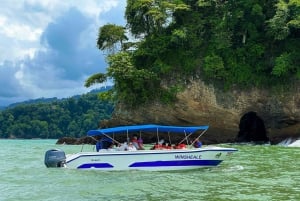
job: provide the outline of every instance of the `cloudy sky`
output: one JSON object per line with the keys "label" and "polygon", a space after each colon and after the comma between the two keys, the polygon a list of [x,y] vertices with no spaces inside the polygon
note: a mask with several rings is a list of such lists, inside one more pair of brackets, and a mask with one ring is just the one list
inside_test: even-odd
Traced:
{"label": "cloudy sky", "polygon": [[30,99],[56,97],[60,98],[67,97],[77,94],[83,94],[90,90],[84,87],[84,82],[90,75],[100,72],[104,72],[107,66],[104,57],[104,53],[99,51],[96,46],[96,41],[99,27],[107,23],[114,23],[120,25],[125,25],[124,14],[126,4],[126,0],[19,0],[0,0],[0,106],[5,106],[9,104]]}

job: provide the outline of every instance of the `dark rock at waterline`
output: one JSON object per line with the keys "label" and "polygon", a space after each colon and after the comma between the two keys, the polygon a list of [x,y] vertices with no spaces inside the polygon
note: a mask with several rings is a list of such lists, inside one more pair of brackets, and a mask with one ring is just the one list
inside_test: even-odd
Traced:
{"label": "dark rock at waterline", "polygon": [[85,136],[87,137],[76,138],[70,137],[65,137],[58,139],[59,140],[55,143],[58,144],[67,144],[72,145],[89,144],[96,144],[96,142],[97,140],[93,138],[89,137]]}
{"label": "dark rock at waterline", "polygon": [[257,113],[252,111],[245,114],[241,117],[239,127],[239,131],[236,140],[238,142],[251,142],[264,143],[269,141],[264,123],[264,121],[256,114]]}

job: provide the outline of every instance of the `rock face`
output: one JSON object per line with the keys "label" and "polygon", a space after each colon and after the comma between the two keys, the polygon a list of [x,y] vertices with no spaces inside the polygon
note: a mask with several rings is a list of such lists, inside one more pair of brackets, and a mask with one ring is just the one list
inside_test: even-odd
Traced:
{"label": "rock face", "polygon": [[101,122],[101,127],[109,127],[119,125],[124,125],[148,123],[155,123],[167,125],[209,125],[210,127],[206,134],[201,137],[202,141],[207,144],[216,143],[236,142],[236,137],[239,131],[239,125],[241,117],[246,113],[250,111],[254,112],[264,121],[266,130],[271,142],[275,144],[288,137],[300,137],[300,84],[289,89],[289,91],[275,92],[261,89],[241,90],[236,89],[228,91],[219,90],[210,85],[205,84],[204,82],[198,79],[193,79],[188,81],[185,90],[177,95],[178,101],[172,105],[165,105],[157,102],[137,108],[129,109],[120,104],[116,106],[113,116],[110,120]]}

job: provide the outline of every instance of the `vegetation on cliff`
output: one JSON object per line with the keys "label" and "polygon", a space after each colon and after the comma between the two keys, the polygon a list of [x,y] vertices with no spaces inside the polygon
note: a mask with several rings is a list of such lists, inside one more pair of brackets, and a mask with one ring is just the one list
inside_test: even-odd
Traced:
{"label": "vegetation on cliff", "polygon": [[300,78],[300,0],[256,0],[252,1],[218,0],[128,0],[125,15],[127,22],[126,27],[110,24],[100,27],[97,44],[99,49],[108,51],[108,68],[106,74],[97,74],[90,77],[85,83],[87,87],[95,83],[102,82],[111,77],[115,82],[114,93],[118,100],[131,105],[139,104],[158,98],[168,101],[172,100],[180,87],[180,82],[173,77],[179,74],[181,79],[197,74],[204,80],[221,84],[228,89],[232,86],[238,86],[245,87],[250,86],[267,87],[277,85],[288,84]]}
{"label": "vegetation on cliff", "polygon": [[21,104],[11,108],[6,109],[0,112],[0,138],[50,138],[54,139],[66,136],[73,137],[78,137],[85,136],[87,131],[94,128],[98,128],[98,122],[104,119],[109,119],[113,110],[113,106],[110,102],[104,101],[100,101],[96,93],[89,93],[81,96],[69,98],[61,100],[56,100],[49,103],[43,103]]}

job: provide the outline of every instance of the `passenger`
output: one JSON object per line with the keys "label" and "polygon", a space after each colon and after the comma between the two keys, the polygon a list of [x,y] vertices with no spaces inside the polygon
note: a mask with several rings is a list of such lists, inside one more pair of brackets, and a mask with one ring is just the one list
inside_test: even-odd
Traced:
{"label": "passenger", "polygon": [[193,144],[193,147],[196,148],[201,148],[202,147],[202,143],[198,140],[200,139],[196,139]]}
{"label": "passenger", "polygon": [[101,148],[102,150],[102,143],[99,139],[96,144],[96,150],[98,153]]}
{"label": "passenger", "polygon": [[186,145],[184,143],[180,143],[179,145],[178,143],[178,149],[186,149]]}
{"label": "passenger", "polygon": [[116,149],[116,147],[114,143],[112,143],[108,148],[107,150],[110,151],[115,151]]}
{"label": "passenger", "polygon": [[119,144],[119,145],[116,150],[121,151],[127,151],[128,149],[128,147],[127,142],[122,143],[124,144]]}
{"label": "passenger", "polygon": [[166,142],[163,142],[161,146],[161,149],[166,149],[167,147],[167,146]]}
{"label": "passenger", "polygon": [[164,138],[163,140],[162,138],[158,143],[161,145],[165,142]]}
{"label": "passenger", "polygon": [[112,139],[107,137],[102,137],[101,139],[97,141],[96,146],[96,151],[98,152],[102,149],[108,149],[113,143]]}
{"label": "passenger", "polygon": [[137,150],[133,143],[131,141],[128,146],[128,151],[136,151]]}
{"label": "passenger", "polygon": [[161,145],[157,142],[155,144],[151,149],[152,150],[157,150],[161,149]]}
{"label": "passenger", "polygon": [[131,142],[135,147],[137,149],[139,149],[138,140],[136,135],[135,134],[131,140]]}
{"label": "passenger", "polygon": [[172,147],[175,149],[179,149],[179,144],[177,143]]}
{"label": "passenger", "polygon": [[172,149],[172,145],[169,143],[164,142],[162,145],[162,149]]}
{"label": "passenger", "polygon": [[144,150],[143,141],[141,137],[138,139],[138,149],[140,150]]}

